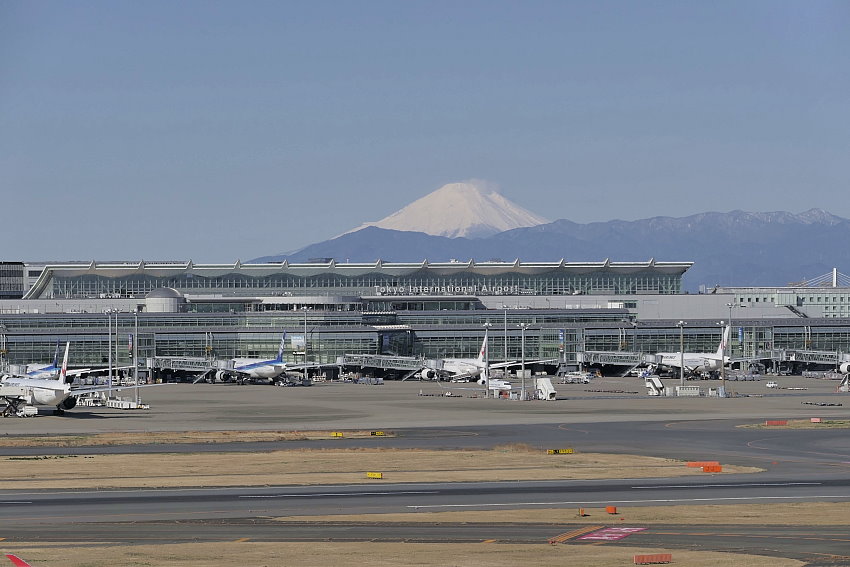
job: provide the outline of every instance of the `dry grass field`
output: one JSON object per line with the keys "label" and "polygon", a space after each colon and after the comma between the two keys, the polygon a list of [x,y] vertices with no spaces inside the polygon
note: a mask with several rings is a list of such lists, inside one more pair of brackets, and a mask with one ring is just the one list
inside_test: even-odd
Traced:
{"label": "dry grass field", "polygon": [[[351,449],[289,450],[258,453],[185,453],[121,454],[14,457],[1,457],[5,486],[16,489],[78,489],[224,486],[303,485],[396,482],[475,481],[485,478],[495,481],[521,480],[531,478],[540,480],[665,477],[710,475],[677,460],[638,456],[583,453],[552,455],[525,445],[513,445],[487,450],[429,450]],[[724,465],[724,472],[718,474],[758,472],[758,468]],[[383,480],[368,479],[366,472],[383,472]]]}
{"label": "dry grass field", "polygon": [[577,545],[525,545],[490,543],[480,544],[445,544],[354,542],[272,543],[241,541],[235,542],[124,546],[97,545],[93,548],[85,544],[41,543],[36,546],[22,544],[2,546],[4,553],[15,553],[35,566],[58,565],[65,567],[147,567],[157,566],[182,567],[212,567],[235,566],[278,567],[282,566],[323,567],[333,563],[365,567],[412,567],[416,566],[511,567],[530,565],[537,567],[562,567],[566,565],[586,567],[624,567],[633,565],[633,555],[668,552],[673,554],[674,564],[692,567],[801,567],[803,562],[779,558],[716,552],[685,551],[613,546]]}
{"label": "dry grass field", "polygon": [[[619,506],[616,516],[608,515],[603,508],[584,508],[585,516],[579,517],[577,509],[538,509],[510,510],[510,523],[597,524],[625,521],[631,524],[727,525],[767,525],[850,526],[850,515],[846,502],[811,502],[807,503],[705,505],[679,506]],[[440,523],[499,523],[505,521],[503,510],[489,511],[419,512],[393,514],[367,515],[304,516],[277,518],[283,522],[292,521],[303,522],[307,521],[360,522],[366,521]]]}
{"label": "dry grass field", "polygon": [[[208,443],[265,442],[316,440],[333,438],[332,433],[342,433],[345,438],[363,438],[372,436],[372,431],[351,431],[339,432],[306,430],[308,431],[181,431],[119,432],[70,435],[28,435],[0,437],[0,447],[72,447],[95,446],[120,446],[146,444],[183,444]],[[392,432],[379,432],[385,437],[392,437]]]}

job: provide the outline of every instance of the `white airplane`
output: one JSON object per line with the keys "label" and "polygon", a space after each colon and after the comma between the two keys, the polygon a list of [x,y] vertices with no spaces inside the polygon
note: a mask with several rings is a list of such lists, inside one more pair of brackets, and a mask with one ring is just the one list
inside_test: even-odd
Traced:
{"label": "white airplane", "polygon": [[3,380],[2,387],[7,390],[19,387],[20,393],[0,395],[7,405],[4,415],[16,415],[21,405],[28,405],[55,406],[54,415],[62,415],[65,410],[71,409],[77,405],[77,397],[82,395],[96,392],[117,391],[139,387],[157,386],[153,384],[135,386],[105,386],[78,388],[71,389],[67,368],[70,343],[66,343],[63,361],[57,378],[48,379],[10,376]]}
{"label": "white airplane", "polygon": [[712,353],[691,353],[687,352],[683,353],[679,352],[657,353],[656,358],[657,364],[663,366],[671,368],[680,368],[684,366],[685,370],[691,373],[700,372],[704,372],[719,371],[723,365],[729,362],[730,357],[725,354],[730,337],[731,331],[731,326],[727,325],[724,330],[722,338],[716,352]]}
{"label": "white airplane", "polygon": [[[26,365],[26,371],[21,377],[36,379],[56,379],[61,369],[58,363],[58,358],[60,350],[58,340],[53,361],[49,364],[31,363]],[[101,367],[99,368],[89,368],[67,369],[66,375],[72,377],[84,374],[94,374],[108,371],[108,367]],[[116,371],[134,368],[131,366],[116,366],[112,369]]]}
{"label": "white airplane", "polygon": [[254,380],[266,380],[273,383],[288,371],[302,371],[307,368],[318,368],[326,365],[315,363],[301,364],[285,362],[283,358],[286,336],[286,331],[282,336],[277,355],[275,359],[237,358],[232,359],[233,365],[232,369],[216,371],[215,378],[222,381],[228,381],[232,375],[236,375],[238,379],[243,380],[247,379]]}
{"label": "white airplane", "polygon": [[[442,364],[436,364],[437,368],[426,367],[419,372],[419,377],[424,380],[431,380],[448,379],[454,381],[463,381],[475,379],[482,385],[488,382],[485,371],[488,366],[486,362],[486,356],[488,345],[488,332],[485,330],[485,336],[477,358],[449,358],[441,360]],[[506,368],[523,364],[517,361],[507,361],[489,365],[489,369]],[[534,361],[526,361],[525,364],[548,362],[547,360],[536,360]],[[490,379],[491,386],[495,380]]]}

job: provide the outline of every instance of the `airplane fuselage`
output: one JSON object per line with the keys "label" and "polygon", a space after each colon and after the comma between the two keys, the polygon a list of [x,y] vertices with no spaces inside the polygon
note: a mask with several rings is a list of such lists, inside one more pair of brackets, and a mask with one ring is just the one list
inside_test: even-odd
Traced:
{"label": "airplane fuselage", "polygon": [[476,359],[445,359],[443,366],[443,371],[452,375],[461,375],[473,377],[478,375],[484,370],[484,365]]}
{"label": "airplane fuselage", "polygon": [[660,353],[656,356],[660,357],[660,364],[667,367],[678,368],[683,367],[694,372],[708,372],[720,370],[723,363],[722,358],[718,357],[715,353],[684,353],[684,357],[681,353]]}
{"label": "airplane fuselage", "polygon": [[24,378],[16,378],[12,377],[3,381],[3,386],[9,386],[25,388],[28,394],[28,402],[33,405],[57,406],[70,397],[71,393],[70,388],[67,384],[63,384],[56,380],[51,380]]}
{"label": "airplane fuselage", "polygon": [[280,376],[285,370],[285,366],[281,361],[254,359],[234,359],[234,371],[240,374],[253,378],[271,379]]}

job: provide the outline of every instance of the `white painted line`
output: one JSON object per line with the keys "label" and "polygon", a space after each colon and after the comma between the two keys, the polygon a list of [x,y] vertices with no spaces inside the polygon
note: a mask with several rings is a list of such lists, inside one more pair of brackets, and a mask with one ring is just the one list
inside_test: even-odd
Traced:
{"label": "white painted line", "polygon": [[337,496],[365,496],[388,495],[432,494],[438,494],[438,491],[402,491],[398,492],[354,492],[332,493],[291,494],[265,495],[244,495],[238,497],[240,498],[307,498],[314,497]]}
{"label": "white painted line", "polygon": [[794,496],[734,497],[700,498],[664,499],[620,500],[590,501],[564,501],[542,502],[494,503],[426,505],[409,505],[405,508],[422,509],[420,508],[462,508],[495,507],[540,506],[572,505],[611,504],[667,503],[686,502],[740,501],[751,500],[793,500],[816,499],[837,499],[844,502],[850,495],[816,495],[802,497]]}
{"label": "white painted line", "polygon": [[711,484],[689,485],[666,485],[644,486],[632,486],[631,489],[654,489],[677,488],[689,488],[740,487],[759,487],[782,486],[819,486],[823,484],[818,482],[790,482],[786,483],[749,483],[727,484]]}

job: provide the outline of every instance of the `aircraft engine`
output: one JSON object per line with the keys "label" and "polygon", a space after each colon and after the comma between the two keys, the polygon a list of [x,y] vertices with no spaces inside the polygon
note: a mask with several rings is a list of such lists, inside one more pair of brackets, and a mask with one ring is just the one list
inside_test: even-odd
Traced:
{"label": "aircraft engine", "polygon": [[846,373],[844,374],[850,373],[850,362],[845,362],[840,365],[839,369],[841,373]]}
{"label": "aircraft engine", "polygon": [[420,378],[424,380],[432,380],[436,379],[437,374],[434,370],[426,368],[420,372]]}
{"label": "aircraft engine", "polygon": [[216,381],[227,382],[231,379],[229,375],[226,371],[220,370],[215,372],[215,377]]}
{"label": "aircraft engine", "polygon": [[74,408],[77,404],[77,398],[74,396],[70,396],[61,402],[57,407],[62,410],[68,410]]}

